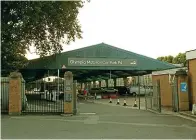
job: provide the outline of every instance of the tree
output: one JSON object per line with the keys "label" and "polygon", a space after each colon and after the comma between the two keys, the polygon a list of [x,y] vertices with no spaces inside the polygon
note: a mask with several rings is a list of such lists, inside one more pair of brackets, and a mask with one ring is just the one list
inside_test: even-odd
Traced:
{"label": "tree", "polygon": [[164,61],[164,57],[158,57],[157,59],[161,61]]}
{"label": "tree", "polygon": [[170,55],[168,56],[167,57],[167,62],[169,63],[173,63],[173,61],[174,57]]}
{"label": "tree", "polygon": [[161,61],[170,63],[175,64],[184,64],[182,65],[186,66],[186,54],[184,53],[179,53],[176,57],[170,56],[172,55],[167,56],[163,56],[156,58]]}
{"label": "tree", "polygon": [[184,64],[182,65],[186,66],[186,54],[184,53],[179,53],[174,59],[174,63],[177,64]]}
{"label": "tree", "polygon": [[174,57],[170,55],[168,56],[163,56],[165,57],[161,56],[163,57],[158,57],[157,59],[164,62],[172,63],[174,58],[172,58]]}
{"label": "tree", "polygon": [[79,14],[79,9],[83,7],[83,1],[21,1],[1,1],[1,44],[2,46],[1,51],[2,69],[18,69],[24,67],[27,61],[24,56],[25,56],[27,50],[29,50],[29,47],[33,45],[36,49],[36,53],[42,57],[48,55],[59,53],[63,50],[62,43],[68,44],[72,41],[75,41],[76,38],[82,38],[81,33],[82,35],[81,27],[77,18],[78,12]]}

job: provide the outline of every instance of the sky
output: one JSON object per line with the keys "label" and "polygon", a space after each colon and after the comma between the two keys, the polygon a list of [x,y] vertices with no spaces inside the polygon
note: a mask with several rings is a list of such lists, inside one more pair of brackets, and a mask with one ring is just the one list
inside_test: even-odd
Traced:
{"label": "sky", "polygon": [[[196,49],[196,0],[91,0],[91,3],[86,3],[84,7],[80,11],[78,17],[82,27],[83,35],[82,33],[83,39],[77,40],[69,45],[63,45],[64,51],[68,51],[104,42],[104,43],[130,51],[150,57],[155,58],[162,56],[172,55],[175,56],[179,53],[182,52],[182,53],[191,50]],[[29,59],[38,58],[35,54],[28,53],[27,58]]]}

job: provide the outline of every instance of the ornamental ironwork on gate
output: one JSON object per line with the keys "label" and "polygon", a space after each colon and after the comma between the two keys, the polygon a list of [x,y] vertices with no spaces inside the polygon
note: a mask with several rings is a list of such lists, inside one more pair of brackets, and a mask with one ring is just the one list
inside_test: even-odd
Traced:
{"label": "ornamental ironwork on gate", "polygon": [[25,99],[25,105],[23,109],[22,110],[23,113],[63,113],[64,109],[64,79],[62,78],[53,78],[49,77],[47,78],[43,78],[43,79],[31,82],[25,83],[25,94],[22,94],[22,98]]}

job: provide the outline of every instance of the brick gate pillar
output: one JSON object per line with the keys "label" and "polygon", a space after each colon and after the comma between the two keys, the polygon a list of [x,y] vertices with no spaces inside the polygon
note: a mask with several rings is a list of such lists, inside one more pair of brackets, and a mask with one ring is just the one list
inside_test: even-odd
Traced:
{"label": "brick gate pillar", "polygon": [[10,79],[9,82],[9,115],[19,115],[21,114],[22,104],[21,99],[22,85],[21,81],[22,83],[22,77],[21,73],[17,72],[11,72],[9,78]]}
{"label": "brick gate pillar", "polygon": [[179,107],[179,111],[188,111],[189,109],[189,102],[188,89],[189,91],[188,84],[188,76],[186,72],[187,71],[178,70],[180,71],[177,71],[175,75],[177,76],[178,82],[177,80],[178,89],[178,93]]}
{"label": "brick gate pillar", "polygon": [[68,71],[69,72],[65,72],[64,77],[65,78],[64,85],[64,113],[67,114],[73,114],[73,100],[74,102],[73,95],[73,76],[72,72]]}

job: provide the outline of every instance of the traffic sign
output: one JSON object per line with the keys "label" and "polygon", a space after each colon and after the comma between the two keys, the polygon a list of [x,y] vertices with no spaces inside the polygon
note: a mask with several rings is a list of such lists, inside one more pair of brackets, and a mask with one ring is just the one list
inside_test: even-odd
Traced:
{"label": "traffic sign", "polygon": [[183,82],[180,84],[181,93],[182,92],[187,92],[187,83]]}

